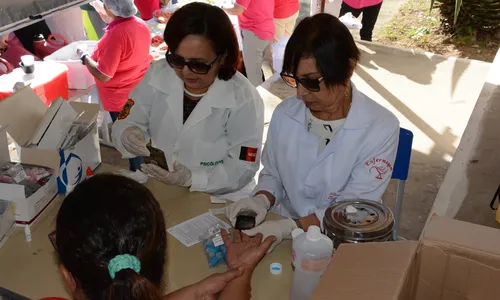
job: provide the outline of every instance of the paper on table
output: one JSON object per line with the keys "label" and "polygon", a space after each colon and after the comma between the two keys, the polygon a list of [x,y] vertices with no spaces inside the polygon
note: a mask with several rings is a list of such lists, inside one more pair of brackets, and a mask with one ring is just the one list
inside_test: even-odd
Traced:
{"label": "paper on table", "polygon": [[183,244],[188,247],[195,245],[200,242],[204,239],[204,235],[208,230],[209,228],[213,227],[218,224],[227,229],[229,229],[230,225],[222,221],[218,218],[213,215],[213,214],[209,212],[191,219],[167,229],[168,234],[169,233],[177,239]]}
{"label": "paper on table", "polygon": [[214,204],[226,204],[227,199],[221,198],[214,196],[210,196],[211,203]]}

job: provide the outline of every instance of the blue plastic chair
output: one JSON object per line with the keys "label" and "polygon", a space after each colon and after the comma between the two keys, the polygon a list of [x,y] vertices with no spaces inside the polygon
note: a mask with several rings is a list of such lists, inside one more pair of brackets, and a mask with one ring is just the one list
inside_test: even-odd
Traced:
{"label": "blue plastic chair", "polygon": [[395,225],[393,233],[393,240],[398,240],[398,235],[402,208],[402,204],[404,195],[405,183],[408,177],[411,155],[413,139],[413,133],[406,129],[400,127],[399,143],[395,162],[392,175],[392,179],[398,179],[397,194],[395,208]]}

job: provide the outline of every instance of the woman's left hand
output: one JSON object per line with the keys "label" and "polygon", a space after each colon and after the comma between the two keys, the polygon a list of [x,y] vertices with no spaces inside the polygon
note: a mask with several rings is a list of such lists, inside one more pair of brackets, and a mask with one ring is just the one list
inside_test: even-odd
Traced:
{"label": "woman's left hand", "polygon": [[185,166],[177,162],[174,162],[174,171],[168,171],[154,164],[145,164],[141,165],[141,171],[150,176],[156,179],[169,185],[175,185],[185,187],[190,187],[192,183],[192,174],[190,170]]}
{"label": "woman's left hand", "polygon": [[275,236],[268,236],[264,239],[262,234],[258,233],[252,238],[238,230],[233,232],[234,238],[232,242],[226,230],[222,230],[221,234],[224,242],[227,248],[227,264],[229,268],[235,268],[244,269],[246,273],[250,273],[250,275],[264,257],[270,248],[277,239]]}

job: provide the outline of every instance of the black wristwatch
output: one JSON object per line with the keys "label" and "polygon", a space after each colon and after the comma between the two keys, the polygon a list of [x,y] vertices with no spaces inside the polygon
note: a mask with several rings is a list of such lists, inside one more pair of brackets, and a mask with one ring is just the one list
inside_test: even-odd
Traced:
{"label": "black wristwatch", "polygon": [[84,66],[85,64],[85,60],[88,55],[86,52],[85,54],[83,54],[80,58],[81,61]]}

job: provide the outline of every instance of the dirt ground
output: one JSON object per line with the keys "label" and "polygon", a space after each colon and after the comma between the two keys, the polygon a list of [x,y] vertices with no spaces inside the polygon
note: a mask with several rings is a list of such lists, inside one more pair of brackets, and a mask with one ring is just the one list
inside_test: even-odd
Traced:
{"label": "dirt ground", "polygon": [[451,35],[443,30],[438,9],[429,10],[431,0],[407,0],[407,2],[401,6],[399,12],[395,14],[392,20],[381,27],[375,34],[375,41],[382,44],[396,47],[429,52],[449,56],[492,62],[500,45],[500,38],[498,35],[473,32],[463,32],[460,34]]}

